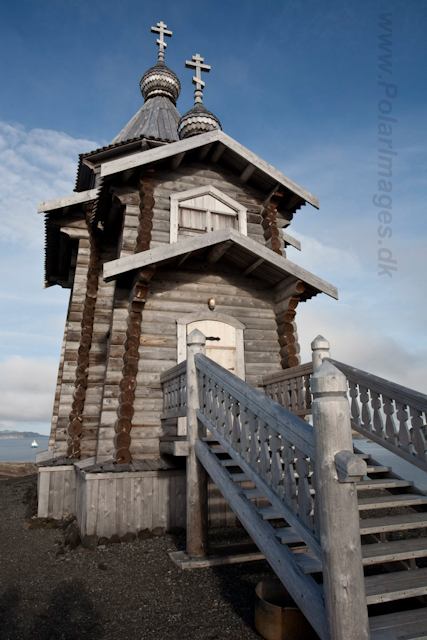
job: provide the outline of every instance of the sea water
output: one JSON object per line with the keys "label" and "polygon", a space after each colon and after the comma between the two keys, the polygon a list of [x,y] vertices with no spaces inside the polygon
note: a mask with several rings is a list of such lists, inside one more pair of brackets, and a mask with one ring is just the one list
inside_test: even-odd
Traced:
{"label": "sea water", "polygon": [[36,440],[38,447],[36,448],[31,447],[33,440],[32,438],[0,438],[0,462],[35,462],[35,457],[37,452],[47,450],[48,446],[49,438],[48,436],[38,436]]}

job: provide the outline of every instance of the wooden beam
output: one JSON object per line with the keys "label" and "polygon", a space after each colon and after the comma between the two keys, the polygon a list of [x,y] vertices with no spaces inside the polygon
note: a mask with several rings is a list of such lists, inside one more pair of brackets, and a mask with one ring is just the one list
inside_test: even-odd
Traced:
{"label": "wooden beam", "polygon": [[221,142],[218,142],[212,154],[211,159],[213,163],[217,163],[221,157],[225,149],[225,145]]}
{"label": "wooden beam", "polygon": [[96,199],[98,194],[98,189],[92,189],[82,192],[76,193],[39,203],[37,209],[37,213],[46,212],[78,204],[86,203]]}
{"label": "wooden beam", "polygon": [[253,263],[244,271],[243,271],[241,275],[244,276],[248,275],[249,274],[253,271],[265,261],[264,258],[259,258],[258,260]]}
{"label": "wooden beam", "polygon": [[210,251],[207,258],[207,262],[211,264],[215,263],[226,253],[233,243],[231,240],[217,245]]}
{"label": "wooden beam", "polygon": [[301,243],[296,239],[291,236],[282,230],[282,236],[284,240],[285,244],[285,246],[290,245],[297,249],[297,250],[301,251]]}
{"label": "wooden beam", "polygon": [[186,152],[184,151],[180,153],[179,153],[172,158],[170,165],[172,170],[174,170],[178,168],[185,156]]}
{"label": "wooden beam", "polygon": [[200,149],[198,156],[199,161],[203,161],[208,154],[211,149],[213,145],[213,143],[208,143],[210,144],[207,144]]}
{"label": "wooden beam", "polygon": [[256,168],[253,164],[249,163],[243,171],[240,176],[239,180],[241,183],[245,183],[252,175],[254,172]]}
{"label": "wooden beam", "polygon": [[189,251],[181,256],[177,262],[177,266],[180,266],[191,256],[192,252],[193,251]]}

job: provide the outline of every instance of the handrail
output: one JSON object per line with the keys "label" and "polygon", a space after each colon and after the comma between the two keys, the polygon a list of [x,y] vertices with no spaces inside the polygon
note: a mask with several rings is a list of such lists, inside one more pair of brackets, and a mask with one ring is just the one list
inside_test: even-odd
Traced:
{"label": "handrail", "polygon": [[277,382],[291,379],[300,375],[313,374],[313,366],[312,362],[308,362],[294,367],[280,370],[263,376],[263,386]]}
{"label": "handrail", "polygon": [[312,494],[315,451],[313,427],[267,397],[202,354],[197,354],[194,358],[197,371],[202,374],[199,378],[200,408],[197,412],[198,419],[213,434],[228,453],[289,523],[295,531],[319,558],[321,554],[320,540],[316,533],[313,513],[315,505]]}
{"label": "handrail", "polygon": [[422,412],[427,412],[427,395],[382,378],[359,369],[345,364],[330,358],[325,358],[345,374],[348,381],[353,381],[368,387],[376,392],[389,397],[391,393],[394,400],[403,404],[408,405]]}

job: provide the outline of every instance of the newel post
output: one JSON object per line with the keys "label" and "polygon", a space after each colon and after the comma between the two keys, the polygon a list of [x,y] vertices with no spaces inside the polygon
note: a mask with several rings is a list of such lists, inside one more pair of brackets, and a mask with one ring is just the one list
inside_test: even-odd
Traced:
{"label": "newel post", "polygon": [[323,336],[319,335],[312,341],[311,346],[312,351],[313,373],[320,367],[322,363],[324,358],[330,358],[330,344]]}
{"label": "newel post", "polygon": [[345,376],[331,363],[324,361],[311,377],[311,388],[314,398],[312,404],[316,459],[316,510],[319,515],[319,523],[322,552],[324,593],[331,640],[368,640],[370,637],[362,560],[356,482],[362,479],[367,470],[365,461],[353,454],[349,407],[346,395],[347,385]]}
{"label": "newel post", "polygon": [[204,435],[202,427],[197,418],[197,411],[200,407],[198,376],[194,359],[196,354],[205,354],[206,337],[199,330],[194,329],[187,338],[187,431],[188,451],[186,471],[187,491],[187,553],[191,556],[204,556],[207,552],[208,515],[207,510],[207,475],[204,468],[197,458],[194,447],[196,440]]}

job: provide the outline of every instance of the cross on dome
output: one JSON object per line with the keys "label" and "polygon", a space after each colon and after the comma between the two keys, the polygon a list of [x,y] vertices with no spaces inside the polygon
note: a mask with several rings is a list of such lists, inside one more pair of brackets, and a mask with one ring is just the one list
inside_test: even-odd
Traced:
{"label": "cross on dome", "polygon": [[208,72],[211,70],[211,65],[203,64],[204,60],[198,53],[192,56],[192,61],[186,61],[185,66],[187,68],[195,69],[196,75],[192,79],[193,84],[197,87],[194,93],[195,103],[202,103],[203,93],[203,87],[205,86],[205,82],[201,78],[201,71]]}
{"label": "cross on dome", "polygon": [[157,24],[157,27],[151,27],[151,32],[160,34],[160,37],[156,41],[159,46],[158,59],[164,61],[164,51],[168,45],[164,40],[164,36],[172,37],[172,31],[167,30],[167,25],[161,21]]}

